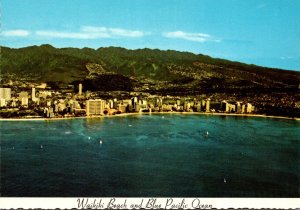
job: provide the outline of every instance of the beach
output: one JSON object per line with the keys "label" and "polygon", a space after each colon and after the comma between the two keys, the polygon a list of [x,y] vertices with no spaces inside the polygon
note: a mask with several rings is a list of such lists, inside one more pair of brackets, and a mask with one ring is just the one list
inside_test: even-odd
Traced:
{"label": "beach", "polygon": [[248,117],[256,117],[267,118],[282,119],[295,120],[299,121],[300,119],[300,118],[295,118],[280,116],[273,116],[258,114],[246,114],[226,113],[212,113],[206,112],[208,113],[202,112],[177,112],[171,111],[173,112],[147,112],[129,113],[125,113],[113,115],[92,116],[79,117],[75,117],[51,118],[0,118],[0,121],[42,121],[63,120],[80,119],[84,118],[88,119],[95,118],[99,118],[120,117],[124,116],[141,115],[162,114],[173,114],[192,115],[208,115],[223,116],[227,116]]}

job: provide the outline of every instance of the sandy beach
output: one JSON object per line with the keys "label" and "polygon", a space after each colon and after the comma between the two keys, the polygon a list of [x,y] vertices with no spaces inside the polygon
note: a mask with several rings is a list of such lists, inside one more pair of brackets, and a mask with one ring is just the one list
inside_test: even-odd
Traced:
{"label": "sandy beach", "polygon": [[75,117],[55,118],[0,118],[0,121],[45,121],[62,120],[83,119],[83,118],[90,119],[102,118],[119,117],[137,115],[143,115],[162,114],[173,114],[194,115],[208,115],[227,116],[248,117],[255,117],[268,118],[281,119],[296,120],[300,120],[300,118],[294,118],[279,116],[272,116],[257,114],[246,114],[226,113],[214,113],[194,112],[149,112],[145,113],[126,113],[114,115],[93,116],[85,117]]}

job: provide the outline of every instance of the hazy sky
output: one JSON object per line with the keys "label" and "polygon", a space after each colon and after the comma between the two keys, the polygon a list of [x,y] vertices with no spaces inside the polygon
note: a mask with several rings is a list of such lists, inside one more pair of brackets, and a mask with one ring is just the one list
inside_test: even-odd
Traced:
{"label": "hazy sky", "polygon": [[119,46],[132,49],[141,48],[149,48],[170,49],[205,54],[216,57],[271,67],[275,67],[287,69],[300,70],[300,0],[179,0],[74,0],[1,0],[1,45],[17,48],[32,45],[38,45],[48,43],[57,47],[86,47],[97,48],[105,46]]}

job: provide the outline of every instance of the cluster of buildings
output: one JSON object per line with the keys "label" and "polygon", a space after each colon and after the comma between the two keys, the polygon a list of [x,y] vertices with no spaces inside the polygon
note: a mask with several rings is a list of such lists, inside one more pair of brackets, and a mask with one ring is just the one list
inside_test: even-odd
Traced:
{"label": "cluster of buildings", "polygon": [[202,100],[197,100],[187,101],[178,99],[174,100],[167,99],[168,103],[164,103],[163,98],[159,97],[154,100],[154,103],[147,100],[138,100],[138,97],[134,97],[131,99],[119,101],[116,99],[107,101],[99,99],[91,99],[86,101],[86,116],[105,115],[109,114],[109,115],[122,113],[133,112],[185,112],[213,112],[236,113],[251,113],[254,111],[254,107],[250,103],[242,104],[238,102],[231,104],[226,101],[223,101],[220,103],[217,102],[211,103],[210,99]]}
{"label": "cluster of buildings", "polygon": [[214,112],[237,113],[251,113],[254,111],[254,107],[250,103],[232,102],[230,103],[224,100],[220,102],[218,101],[212,101],[208,98],[199,99],[195,98],[187,98],[154,96],[142,97],[132,93],[132,97],[129,99],[118,100],[117,98],[105,100],[101,99],[90,93],[83,93],[83,88],[82,84],[79,84],[77,93],[65,91],[60,92],[45,88],[45,86],[40,86],[32,87],[31,90],[17,92],[10,89],[12,88],[0,88],[0,107],[1,111],[8,111],[17,112],[21,110],[28,110],[35,111],[38,116],[50,118],[57,117],[92,116],[111,115],[124,113],[141,112]]}
{"label": "cluster of buildings", "polygon": [[224,99],[221,103],[221,111],[228,113],[250,113],[254,111],[254,107],[251,103],[247,103],[243,104],[241,102],[237,102],[233,104],[229,103],[225,100]]}

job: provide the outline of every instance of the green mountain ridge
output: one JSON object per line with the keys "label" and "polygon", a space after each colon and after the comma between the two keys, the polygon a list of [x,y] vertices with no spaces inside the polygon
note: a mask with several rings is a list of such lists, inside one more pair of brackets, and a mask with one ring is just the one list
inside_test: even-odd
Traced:
{"label": "green mountain ridge", "polygon": [[[13,75],[14,79],[18,79],[45,82],[57,82],[64,84],[77,83],[81,81],[93,81],[92,89],[100,90],[123,89],[131,90],[136,87],[142,87],[144,83],[151,84],[156,90],[193,91],[214,91],[264,88],[289,89],[298,89],[300,78],[300,72],[280,69],[269,68],[221,59],[213,58],[206,55],[198,54],[198,55],[188,52],[180,52],[172,50],[144,49],[130,50],[118,47],[105,47],[96,49],[86,48],[56,48],[50,45],[43,45],[39,46],[33,46],[16,49],[5,47],[1,47],[1,61],[0,65],[2,82]],[[127,83],[130,88],[124,88]],[[111,79],[114,83],[107,81]],[[102,83],[94,82],[98,80]],[[114,85],[120,88],[114,88]]]}

